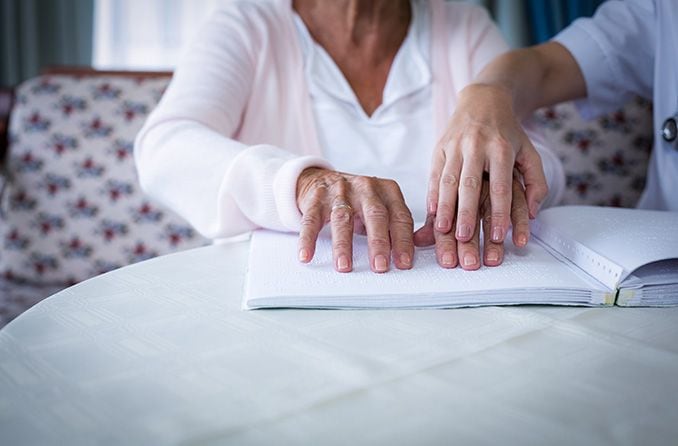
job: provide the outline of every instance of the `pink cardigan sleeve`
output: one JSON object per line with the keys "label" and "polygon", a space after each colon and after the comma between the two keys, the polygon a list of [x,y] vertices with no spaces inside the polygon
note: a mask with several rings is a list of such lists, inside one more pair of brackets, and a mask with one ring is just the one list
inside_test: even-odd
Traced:
{"label": "pink cardigan sleeve", "polygon": [[296,204],[296,182],[301,171],[310,166],[331,167],[320,158],[295,154],[292,148],[282,148],[267,144],[247,145],[235,140],[252,89],[259,47],[264,44],[251,29],[258,25],[236,8],[227,7],[220,10],[205,24],[180,63],[169,86],[158,106],[151,114],[136,139],[135,156],[141,185],[143,190],[185,218],[202,234],[211,238],[227,237],[259,227],[285,231],[298,230],[301,216]]}

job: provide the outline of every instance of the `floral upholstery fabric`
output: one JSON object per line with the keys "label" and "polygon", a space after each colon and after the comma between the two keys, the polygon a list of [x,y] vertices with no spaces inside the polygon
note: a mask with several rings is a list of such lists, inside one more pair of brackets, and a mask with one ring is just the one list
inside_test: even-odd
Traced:
{"label": "floral upholstery fabric", "polygon": [[7,279],[39,285],[52,284],[68,285],[127,264],[207,243],[186,222],[144,195],[139,189],[132,153],[134,139],[150,110],[155,106],[168,82],[168,78],[142,78],[46,76],[28,81],[19,87],[15,106],[11,117],[7,183],[2,198],[2,252],[0,256],[0,273]]}
{"label": "floral upholstery fabric", "polygon": [[616,112],[591,121],[583,121],[573,103],[566,103],[539,110],[536,114],[536,119],[551,147],[562,161],[566,176],[566,190],[561,204],[584,204],[621,207],[634,207],[639,199],[644,188],[647,168],[653,142],[652,125],[652,104],[637,97],[621,109]]}

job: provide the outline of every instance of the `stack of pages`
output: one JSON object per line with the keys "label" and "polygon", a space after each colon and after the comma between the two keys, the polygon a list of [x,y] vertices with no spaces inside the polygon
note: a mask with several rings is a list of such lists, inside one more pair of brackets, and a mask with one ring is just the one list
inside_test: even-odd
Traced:
{"label": "stack of pages", "polygon": [[567,206],[543,210],[532,225],[532,239],[527,247],[519,249],[507,242],[504,263],[498,267],[483,267],[476,271],[465,271],[460,268],[444,269],[437,264],[434,249],[417,249],[412,270],[393,269],[383,274],[376,274],[369,269],[366,239],[357,235],[354,241],[354,272],[341,274],[334,270],[329,236],[319,238],[315,256],[311,264],[301,264],[297,259],[298,235],[261,230],[253,233],[242,308],[443,308],[490,305],[533,304],[580,305],[661,306],[678,305],[678,213],[670,212],[579,206]]}

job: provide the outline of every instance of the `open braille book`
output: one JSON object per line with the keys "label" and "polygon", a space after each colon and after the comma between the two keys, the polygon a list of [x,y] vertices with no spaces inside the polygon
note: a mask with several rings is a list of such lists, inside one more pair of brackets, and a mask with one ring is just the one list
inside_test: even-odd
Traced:
{"label": "open braille book", "polygon": [[412,270],[398,270],[392,267],[386,274],[376,274],[369,270],[366,237],[356,236],[354,244],[354,270],[350,273],[339,273],[334,270],[329,236],[319,238],[315,256],[311,264],[301,264],[297,259],[297,235],[263,230],[257,231],[252,236],[243,303],[243,309],[276,308],[444,308],[491,305],[534,304],[575,305],[665,306],[678,305],[678,213],[671,212],[580,206],[564,206],[544,210],[532,224],[532,239],[525,248],[516,248],[507,240],[504,263],[498,267],[482,267],[476,271],[465,271],[460,268],[444,269],[437,264],[434,249],[416,249]]}

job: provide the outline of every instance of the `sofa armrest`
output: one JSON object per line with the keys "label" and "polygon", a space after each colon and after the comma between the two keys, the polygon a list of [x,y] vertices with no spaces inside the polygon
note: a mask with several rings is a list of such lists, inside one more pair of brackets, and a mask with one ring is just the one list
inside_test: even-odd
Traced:
{"label": "sofa armrest", "polygon": [[79,77],[94,77],[103,76],[107,77],[136,78],[156,78],[171,77],[172,71],[146,71],[124,70],[101,70],[86,66],[67,66],[55,65],[45,67],[40,71],[44,75],[67,75]]}

